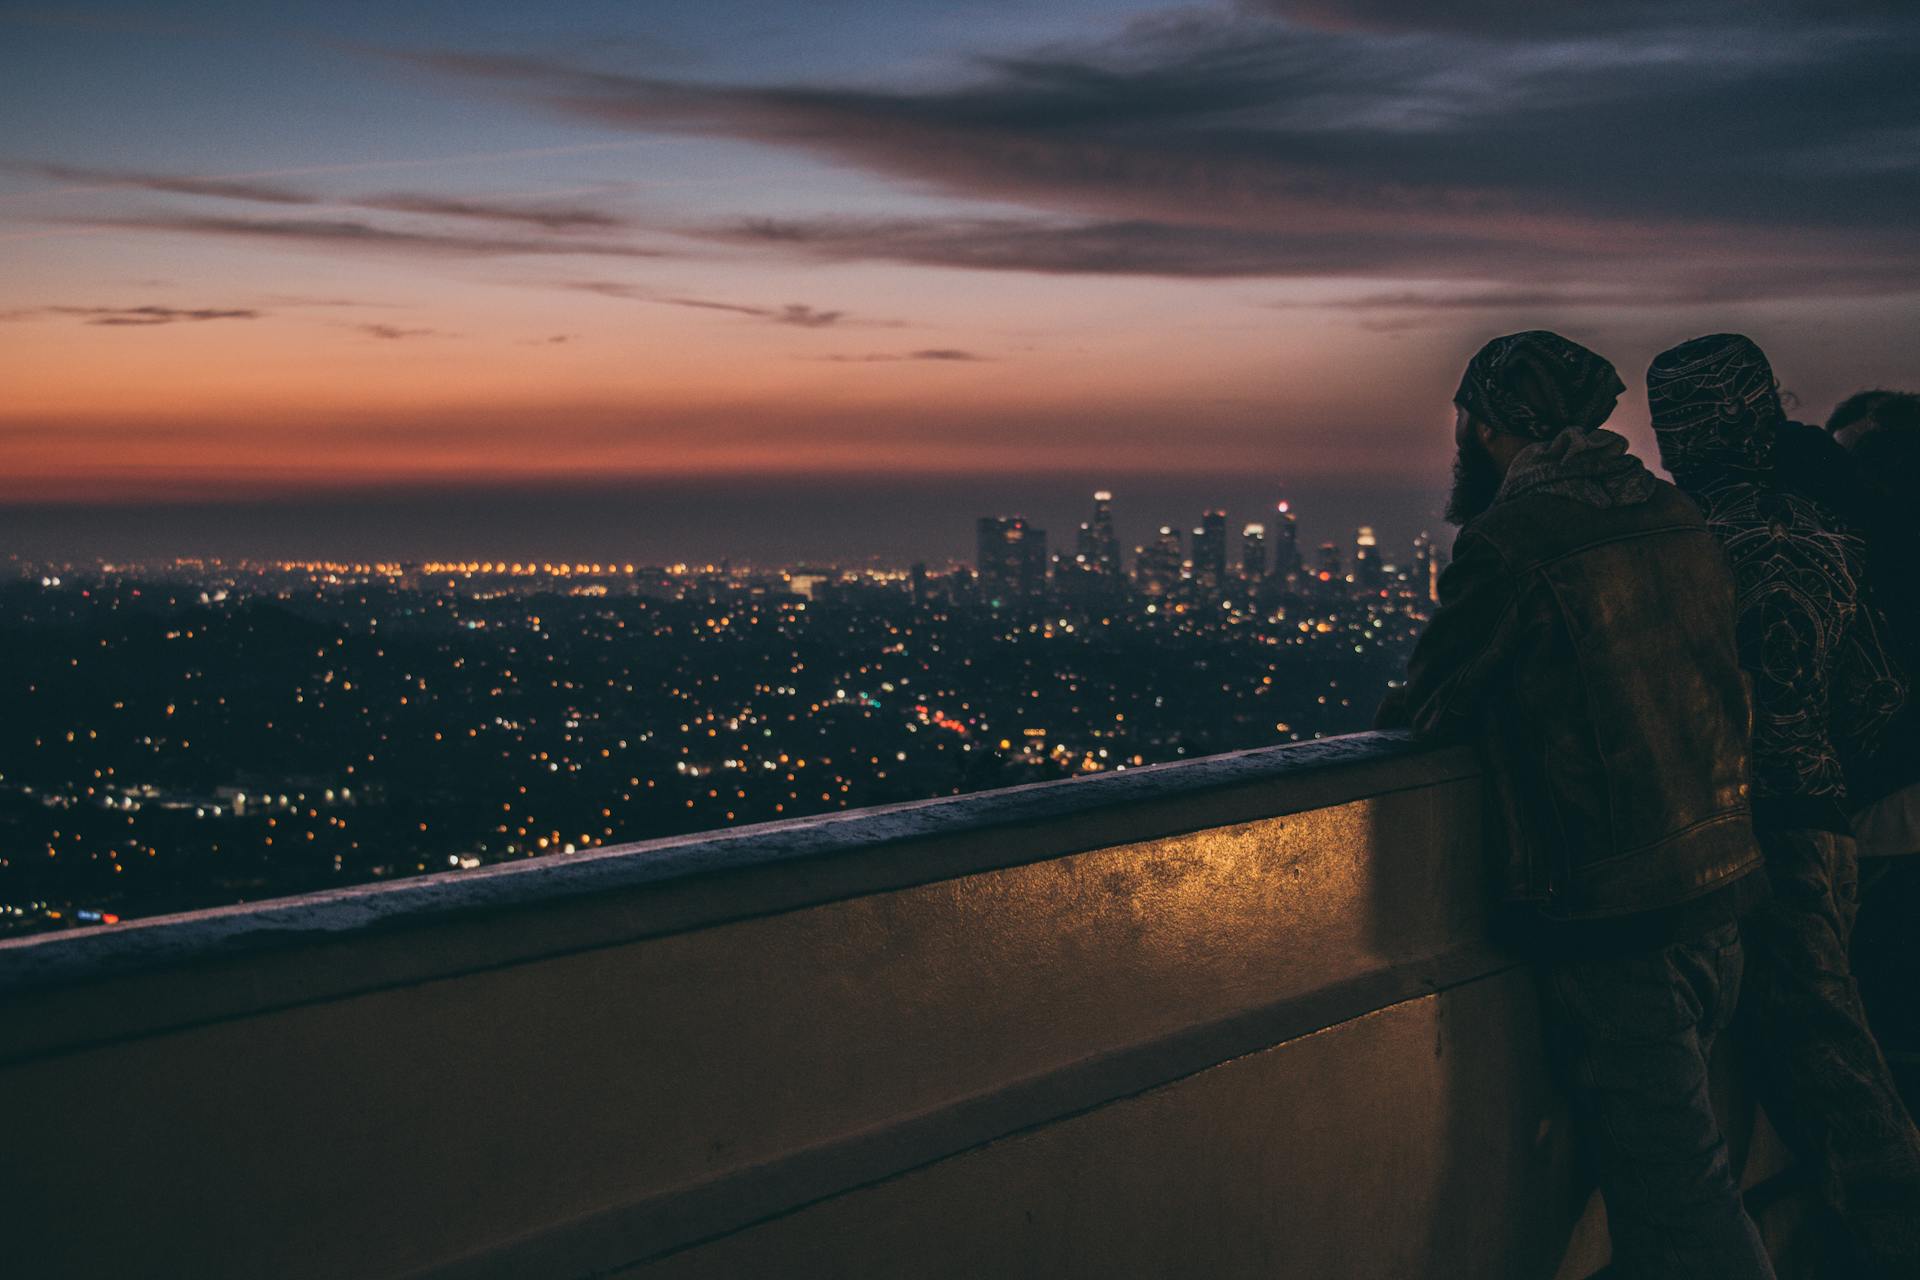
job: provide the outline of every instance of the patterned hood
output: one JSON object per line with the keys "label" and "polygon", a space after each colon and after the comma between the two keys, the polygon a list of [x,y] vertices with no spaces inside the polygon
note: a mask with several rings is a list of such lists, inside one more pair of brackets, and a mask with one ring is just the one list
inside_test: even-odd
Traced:
{"label": "patterned hood", "polygon": [[1603,424],[1611,414],[1624,387],[1613,365],[1594,351],[1550,331],[1531,330],[1492,339],[1470,361],[1453,402],[1496,431],[1543,441],[1562,431],[1589,431]]}
{"label": "patterned hood", "polygon": [[1647,373],[1649,405],[1662,461],[1683,489],[1695,490],[1715,480],[1765,478],[1772,468],[1775,434],[1784,416],[1773,371],[1763,352],[1750,338],[1735,334],[1715,334],[1694,339],[1657,356]]}
{"label": "patterned hood", "polygon": [[1649,403],[1663,461],[1680,487],[1698,502],[1734,573],[1740,660],[1752,680],[1755,709],[1752,764],[1756,820],[1768,825],[1845,830],[1846,762],[1872,752],[1904,700],[1904,682],[1882,647],[1873,613],[1862,601],[1863,544],[1828,509],[1775,477],[1776,438],[1785,437],[1789,461],[1794,457],[1793,429],[1786,425],[1772,369],[1757,346],[1742,335],[1718,334],[1693,340],[1658,356],[1648,371]]}

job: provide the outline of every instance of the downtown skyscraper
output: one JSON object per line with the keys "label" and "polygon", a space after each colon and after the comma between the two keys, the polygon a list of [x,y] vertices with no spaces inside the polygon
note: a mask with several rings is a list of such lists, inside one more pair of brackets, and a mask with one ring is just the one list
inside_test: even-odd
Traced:
{"label": "downtown skyscraper", "polygon": [[1046,593],[1048,567],[1045,531],[1031,526],[1022,516],[1009,517],[980,517],[976,523],[977,569],[984,598],[993,602],[1038,598]]}
{"label": "downtown skyscraper", "polygon": [[1100,490],[1093,493],[1094,513],[1091,521],[1082,526],[1084,541],[1083,553],[1087,556],[1087,565],[1105,579],[1117,580],[1122,574],[1120,541],[1117,535],[1112,507],[1113,495],[1109,490]]}
{"label": "downtown skyscraper", "polygon": [[1227,517],[1224,511],[1215,509],[1204,512],[1200,526],[1194,530],[1192,548],[1192,573],[1195,589],[1204,598],[1218,597],[1227,582]]}
{"label": "downtown skyscraper", "polygon": [[1153,543],[1136,549],[1136,587],[1144,596],[1163,597],[1173,595],[1181,585],[1184,557],[1182,538],[1179,530],[1171,525],[1161,525]]}
{"label": "downtown skyscraper", "polygon": [[1258,585],[1266,580],[1270,568],[1265,525],[1254,521],[1244,527],[1242,537],[1241,578],[1250,585]]}

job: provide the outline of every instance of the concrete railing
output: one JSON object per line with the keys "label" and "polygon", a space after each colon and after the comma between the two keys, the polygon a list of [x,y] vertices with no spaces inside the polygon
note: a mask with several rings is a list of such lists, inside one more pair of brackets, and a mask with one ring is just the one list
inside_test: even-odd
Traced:
{"label": "concrete railing", "polygon": [[1480,784],[1470,751],[1421,752],[1387,735],[1364,736],[679,839],[0,944],[0,1095],[8,1099],[0,1258],[16,1276],[372,1277],[1585,1276],[1604,1258],[1561,1114],[1543,1075],[1530,977],[1486,940]]}

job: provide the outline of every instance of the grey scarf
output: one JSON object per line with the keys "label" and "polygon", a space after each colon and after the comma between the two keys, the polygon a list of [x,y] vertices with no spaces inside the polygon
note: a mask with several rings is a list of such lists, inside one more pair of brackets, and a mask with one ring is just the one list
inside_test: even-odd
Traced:
{"label": "grey scarf", "polygon": [[1606,428],[1589,431],[1564,430],[1545,441],[1527,447],[1516,455],[1495,497],[1495,503],[1526,495],[1556,495],[1601,508],[1645,503],[1655,493],[1656,480],[1640,460],[1628,452],[1628,440]]}

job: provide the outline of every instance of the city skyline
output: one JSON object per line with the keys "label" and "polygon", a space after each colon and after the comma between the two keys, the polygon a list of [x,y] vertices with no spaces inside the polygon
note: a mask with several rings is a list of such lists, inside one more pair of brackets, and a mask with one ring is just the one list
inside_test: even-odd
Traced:
{"label": "city skyline", "polygon": [[1352,731],[1365,727],[1433,606],[1432,548],[1421,544],[1390,574],[1363,571],[1357,529],[1352,577],[1296,562],[1283,536],[1250,573],[1244,533],[1224,541],[1218,513],[1202,515],[1196,555],[1172,526],[1134,561],[1104,531],[1116,496],[1103,489],[1088,506],[1087,553],[1042,554],[1043,532],[1023,520],[980,517],[977,563],[875,571],[818,565],[782,569],[591,562],[338,563],[192,562],[74,566],[0,575],[0,640],[14,658],[0,685],[0,933],[114,923],[160,912],[586,850],[653,837],[1093,773]]}
{"label": "city skyline", "polygon": [[[479,559],[634,562],[650,564],[734,562],[768,567],[827,562],[903,569],[915,561],[975,563],[978,551],[976,524],[982,510],[1060,530],[1066,552],[1075,551],[1090,490],[1052,482],[1009,482],[986,476],[898,492],[824,490],[785,480],[761,490],[731,482],[708,489],[580,490],[548,495],[503,491],[441,497],[469,530],[423,532],[412,511],[437,499],[417,496],[401,507],[276,503],[259,508],[276,518],[268,531],[251,528],[230,503],[171,509],[172,533],[155,538],[152,508],[41,507],[29,518],[0,506],[0,544],[19,559],[48,562],[165,562],[173,559],[466,561]],[[1276,493],[1295,494],[1296,488],[1244,477],[1224,487],[1202,480],[1171,491],[1162,486],[1135,500],[1133,491],[1105,489],[1117,544],[1127,561],[1168,520],[1184,534],[1208,511],[1225,511],[1237,524],[1273,519]],[[1387,542],[1401,546],[1444,526],[1439,488],[1388,494],[1308,487],[1304,498],[1287,501],[1302,544],[1349,537],[1362,525],[1379,526]],[[554,516],[562,508],[601,512],[596,533],[586,536]],[[820,513],[816,524],[795,515],[809,507]]]}
{"label": "city skyline", "polygon": [[118,541],[108,554],[263,551],[277,539],[341,537],[408,528],[421,555],[454,554],[467,527],[550,525],[554,555],[599,536],[624,495],[677,519],[676,492],[703,494],[747,544],[778,531],[807,555],[831,552],[849,496],[879,526],[974,514],[968,490],[1014,481],[1060,495],[1045,521],[1091,481],[1128,493],[1149,518],[1186,517],[1186,494],[1270,474],[1330,511],[1417,531],[1446,483],[1448,397],[1466,357],[1492,332],[1556,326],[1611,357],[1629,384],[1617,424],[1652,459],[1637,375],[1654,351],[1699,331],[1753,331],[1810,418],[1861,386],[1904,383],[1919,329],[1920,246],[1908,217],[1920,169],[1903,139],[1920,117],[1910,54],[1919,18],[1884,4],[1418,6],[1378,0],[1252,0],[1196,6],[1086,0],[1030,11],[1000,3],[813,6],[802,23],[772,4],[420,4],[405,12],[180,3],[49,7],[6,14],[0,101],[14,126],[0,152],[0,377],[0,535],[19,545]]}

